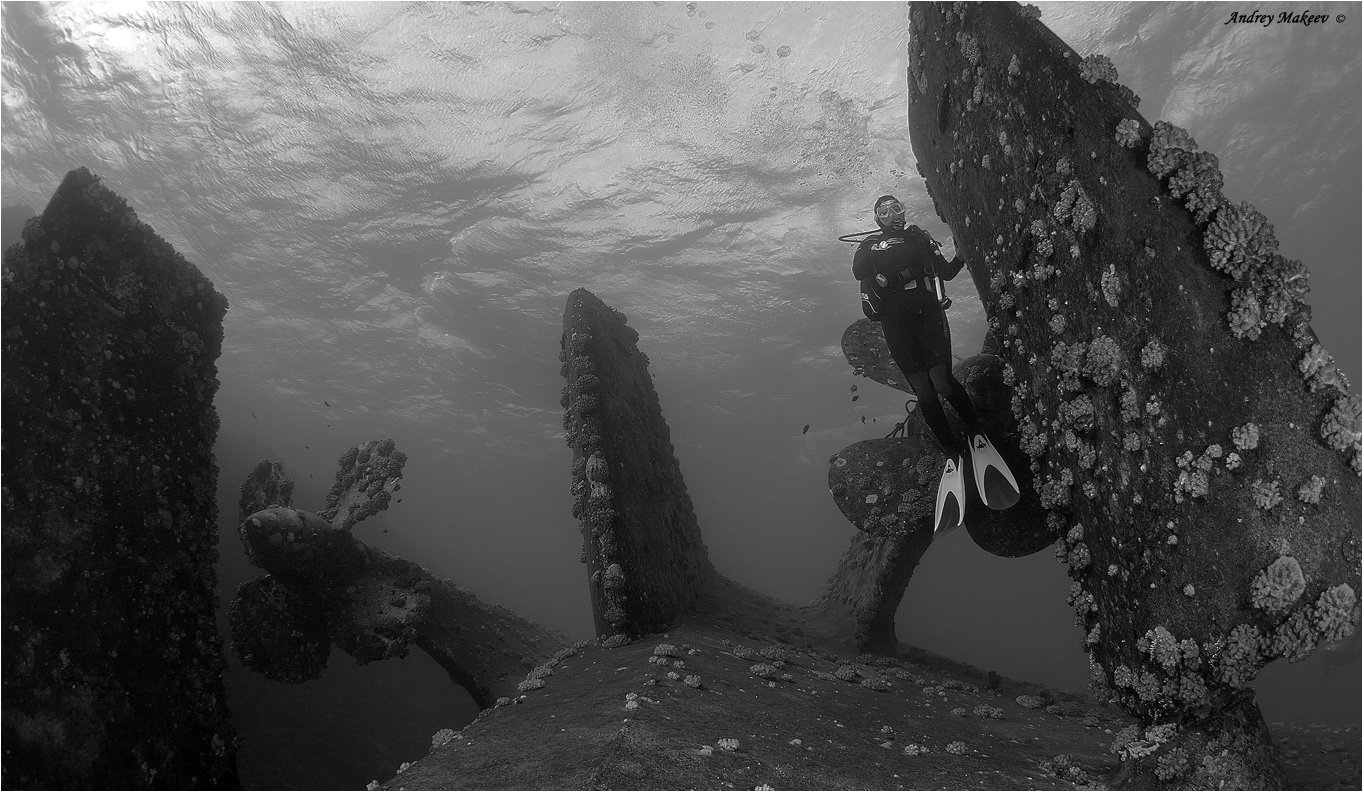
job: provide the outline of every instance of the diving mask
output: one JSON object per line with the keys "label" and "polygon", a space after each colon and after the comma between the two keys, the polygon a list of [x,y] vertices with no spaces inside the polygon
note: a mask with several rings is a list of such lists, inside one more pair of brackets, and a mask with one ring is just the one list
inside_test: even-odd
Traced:
{"label": "diving mask", "polygon": [[896,200],[891,200],[878,205],[875,209],[875,215],[879,221],[888,221],[896,217],[903,218],[905,213],[902,204]]}

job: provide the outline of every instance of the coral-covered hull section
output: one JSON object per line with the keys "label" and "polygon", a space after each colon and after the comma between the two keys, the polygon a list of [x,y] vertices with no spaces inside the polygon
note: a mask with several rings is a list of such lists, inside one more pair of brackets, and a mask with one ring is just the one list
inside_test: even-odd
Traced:
{"label": "coral-covered hull section", "polygon": [[[1358,399],[1342,394],[1338,379],[1320,374],[1322,356],[1307,322],[1304,273],[1277,253],[1268,224],[1222,198],[1216,164],[1175,128],[1148,125],[1105,61],[1080,57],[1013,4],[911,5],[908,116],[913,146],[930,195],[968,261],[1001,342],[1005,381],[1017,387],[1012,407],[1049,521],[1066,537],[1060,552],[1075,581],[1071,598],[1103,684],[1150,723],[1206,716],[1242,700],[1239,688],[1273,657],[1301,657],[1317,645],[1352,632],[1359,621]],[[1273,784],[1272,767],[1256,764],[1253,746],[1240,755],[1248,764],[1220,775],[1229,784]],[[1147,747],[1177,744],[1160,732],[1132,738],[1130,757],[1152,757]],[[1281,556],[1294,559],[1302,576],[1266,573]],[[1187,772],[1176,759],[1163,760],[1169,780]]]}
{"label": "coral-covered hull section", "polygon": [[223,695],[221,641],[215,624],[216,468],[211,452],[219,424],[213,404],[226,301],[199,271],[171,248],[91,173],[83,169],[69,173],[43,214],[25,228],[24,241],[5,252],[3,283],[3,450],[4,786],[57,788],[236,787],[235,744]]}
{"label": "coral-covered hull section", "polygon": [[626,325],[624,316],[583,288],[570,294],[565,310],[561,358],[567,383],[564,394],[566,442],[573,450],[574,515],[582,528],[597,633],[638,635],[660,629],[691,610],[705,585],[714,575],[650,376],[645,355],[637,347],[638,334]]}

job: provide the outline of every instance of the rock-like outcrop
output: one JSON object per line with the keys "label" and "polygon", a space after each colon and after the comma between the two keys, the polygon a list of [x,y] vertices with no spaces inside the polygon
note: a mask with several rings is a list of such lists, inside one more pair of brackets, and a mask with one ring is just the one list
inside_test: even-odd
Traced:
{"label": "rock-like outcrop", "polygon": [[1282,780],[1248,682],[1273,658],[1296,659],[1357,629],[1360,574],[1359,406],[1309,327],[1305,269],[1279,253],[1270,223],[1251,206],[1224,198],[1215,155],[1200,151],[1188,133],[1164,122],[1148,125],[1105,57],[1079,58],[1029,12],[1012,4],[911,5],[908,78],[910,138],[930,195],[966,257],[1001,344],[1005,381],[1016,389],[1012,407],[1049,522],[1065,536],[1060,552],[1074,580],[1071,596],[1100,689],[1144,720],[1115,748],[1149,783],[1183,786],[1274,786]]}
{"label": "rock-like outcrop", "polygon": [[413,644],[434,658],[481,707],[491,707],[497,699],[516,695],[519,678],[569,643],[567,639],[401,559],[356,540],[349,530],[355,523],[386,508],[390,494],[398,489],[406,456],[389,440],[366,442],[345,452],[325,509],[317,514],[292,508],[292,483],[277,463],[262,461],[243,484],[241,534],[251,563],[268,573],[240,586],[229,613],[234,648],[246,666],[281,682],[299,682],[320,676],[333,643],[361,663],[405,655]]}
{"label": "rock-like outcrop", "polygon": [[234,737],[225,703],[220,636],[215,625],[216,471],[212,451],[219,423],[213,404],[226,301],[211,283],[86,169],[69,173],[40,217],[28,222],[22,240],[3,253],[3,370],[3,785],[7,788],[212,788],[237,786]]}

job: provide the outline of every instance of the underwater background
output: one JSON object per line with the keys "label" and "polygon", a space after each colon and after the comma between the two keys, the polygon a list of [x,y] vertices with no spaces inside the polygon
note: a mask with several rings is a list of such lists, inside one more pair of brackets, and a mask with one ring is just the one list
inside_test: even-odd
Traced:
{"label": "underwater background", "polygon": [[[853,376],[838,346],[843,329],[861,316],[843,234],[870,229],[873,198],[894,192],[952,254],[951,233],[932,211],[905,132],[906,7],[901,3],[227,3],[4,3],[3,8],[3,243],[11,244],[69,170],[85,164],[215,283],[230,302],[219,374],[220,599],[253,576],[236,537],[238,486],[262,457],[284,461],[300,508],[320,509],[342,451],[364,440],[390,437],[409,455],[399,502],[356,527],[358,537],[576,639],[593,633],[561,422],[558,343],[566,294],[581,285],[624,313],[639,334],[711,559],[722,573],[765,593],[800,604],[819,594],[854,532],[828,495],[828,457],[856,440],[884,436],[904,414],[903,394]],[[1107,54],[1148,120],[1179,123],[1220,160],[1228,199],[1252,201],[1272,221],[1284,255],[1304,261],[1312,276],[1313,327],[1352,383],[1360,382],[1360,5],[1265,3],[1259,13],[1308,10],[1330,17],[1321,25],[1229,23],[1232,4],[1042,3],[1042,21],[1082,55]],[[322,681],[275,684],[229,660],[228,687],[244,784],[256,787],[356,787],[424,754],[432,732],[472,720],[475,706],[423,653],[361,667],[337,650]],[[1065,594],[1070,580],[1048,550],[1019,560],[990,556],[959,531],[937,541],[914,572],[896,621],[901,641],[1039,685],[1083,692],[1089,669]],[[1255,683],[1266,719],[1331,724],[1360,722],[1359,636],[1298,664],[1272,663]],[[955,355],[975,355],[985,334],[985,311],[965,278],[949,285]]]}

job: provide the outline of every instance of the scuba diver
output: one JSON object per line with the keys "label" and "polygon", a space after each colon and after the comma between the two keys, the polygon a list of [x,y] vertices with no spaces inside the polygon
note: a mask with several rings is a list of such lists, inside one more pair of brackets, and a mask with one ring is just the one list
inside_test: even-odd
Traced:
{"label": "scuba diver", "polygon": [[[951,336],[945,312],[951,301],[943,293],[941,282],[955,277],[965,264],[958,254],[949,262],[938,252],[939,244],[923,229],[906,223],[904,207],[893,195],[884,195],[875,200],[874,212],[879,231],[863,239],[854,255],[852,269],[861,286],[864,314],[879,322],[890,354],[914,391],[925,422],[947,456],[935,509],[935,534],[962,524],[965,515],[963,459],[969,449],[972,458],[977,488],[983,502],[994,509],[1005,509],[1018,501],[1018,489],[1011,472],[980,429],[977,412],[967,392],[951,373]],[[952,432],[939,397],[950,403],[966,428],[966,438]]]}

